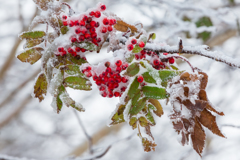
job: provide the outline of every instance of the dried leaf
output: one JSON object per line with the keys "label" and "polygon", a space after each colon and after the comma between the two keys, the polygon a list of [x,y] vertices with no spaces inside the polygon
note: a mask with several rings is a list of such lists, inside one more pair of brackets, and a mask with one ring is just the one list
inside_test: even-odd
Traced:
{"label": "dried leaf", "polygon": [[42,74],[39,74],[38,78],[34,86],[34,92],[35,98],[38,98],[39,100],[40,103],[44,98],[44,94],[45,96],[47,92],[47,85],[48,85],[45,74],[44,73],[40,73]]}
{"label": "dried leaf", "polygon": [[202,79],[200,80],[201,84],[200,85],[200,89],[205,89],[207,85],[208,81],[208,75],[207,74],[203,72],[199,72],[199,74],[203,75]]}
{"label": "dried leaf", "polygon": [[200,123],[210,130],[213,131],[211,132],[217,135],[225,138],[225,137],[221,132],[218,127],[216,121],[216,117],[211,114],[211,112],[210,112],[205,109],[201,112],[201,115],[199,119]]}
{"label": "dried leaf", "polygon": [[206,109],[207,109],[216,113],[219,115],[223,116],[225,114],[222,112],[220,112],[215,109],[211,106],[210,102],[209,101],[206,107]]}
{"label": "dried leaf", "polygon": [[117,22],[114,26],[115,29],[122,32],[127,32],[128,30],[128,28],[130,28],[132,32],[137,32],[137,28],[136,27],[125,22],[121,20],[117,20]]}
{"label": "dried leaf", "polygon": [[154,151],[155,151],[155,147],[158,146],[153,142],[148,140],[148,139],[144,137],[140,138],[142,139],[142,142],[144,149],[145,152],[149,152],[153,150]]}
{"label": "dried leaf", "polygon": [[200,100],[207,101],[208,101],[206,91],[202,89],[200,90],[198,95]]}
{"label": "dried leaf", "polygon": [[133,63],[129,66],[124,74],[125,75],[132,77],[134,76],[139,72],[140,68],[138,63],[136,62],[134,63]]}
{"label": "dried leaf", "polygon": [[112,121],[112,123],[110,125],[118,124],[126,121],[124,119],[123,113],[125,109],[125,105],[120,105],[118,108],[118,109],[111,119]]}
{"label": "dried leaf", "polygon": [[187,98],[189,93],[189,88],[188,87],[184,87],[184,94]]}
{"label": "dried leaf", "polygon": [[75,89],[84,90],[91,90],[91,84],[89,80],[85,78],[72,76],[70,76],[64,79],[64,84],[68,87]]}
{"label": "dried leaf", "polygon": [[155,99],[149,99],[148,101],[155,106],[156,110],[154,110],[154,113],[158,116],[160,117],[164,114],[163,109],[159,101]]}
{"label": "dried leaf", "polygon": [[27,39],[26,43],[24,47],[25,48],[30,48],[35,46],[43,42],[45,40],[43,38],[40,38],[36,39]]}
{"label": "dried leaf", "polygon": [[148,124],[148,122],[146,118],[142,116],[139,118],[138,119],[139,123],[142,127],[146,127]]}
{"label": "dried leaf", "polygon": [[37,5],[38,7],[45,11],[48,9],[48,3],[53,1],[51,0],[33,0]]}
{"label": "dried leaf", "polygon": [[186,81],[190,81],[191,79],[190,78],[190,74],[187,72],[185,72],[181,74],[180,79],[181,80]]}
{"label": "dried leaf", "polygon": [[43,49],[41,48],[33,48],[28,50],[24,52],[23,52],[17,56],[18,59],[23,62],[29,62],[31,65],[38,61],[42,56],[41,51],[43,51]]}

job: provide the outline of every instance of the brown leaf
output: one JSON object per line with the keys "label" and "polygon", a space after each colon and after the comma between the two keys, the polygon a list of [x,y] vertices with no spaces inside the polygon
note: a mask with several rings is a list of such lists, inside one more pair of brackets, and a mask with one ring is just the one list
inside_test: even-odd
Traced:
{"label": "brown leaf", "polygon": [[35,98],[38,98],[39,100],[40,103],[44,98],[44,94],[45,96],[47,92],[47,82],[46,77],[44,73],[41,73],[38,77],[38,78],[34,86],[34,92]]}
{"label": "brown leaf", "polygon": [[151,132],[150,127],[148,124],[145,128],[146,132],[147,136],[148,134],[154,141],[154,138]]}
{"label": "brown leaf", "polygon": [[190,100],[186,99],[188,100],[184,100],[182,103],[191,111],[192,115],[195,115],[200,112],[203,111],[203,110],[207,105],[208,102],[200,100],[196,100],[194,105]]}
{"label": "brown leaf", "polygon": [[220,112],[216,110],[212,107],[210,103],[208,103],[206,107],[206,109],[207,109],[216,113],[219,115],[223,116],[225,114],[222,112]]}
{"label": "brown leaf", "polygon": [[160,117],[164,114],[163,109],[159,101],[155,99],[149,99],[148,101],[153,104],[156,108],[158,110],[154,111],[153,111],[156,115]]}
{"label": "brown leaf", "polygon": [[153,142],[148,140],[147,138],[143,137],[142,140],[142,142],[144,149],[145,152],[150,152],[151,150],[155,151],[155,147],[158,146]]}
{"label": "brown leaf", "polygon": [[187,98],[189,93],[189,88],[188,87],[184,87],[184,94]]}
{"label": "brown leaf", "polygon": [[208,81],[208,75],[207,74],[203,72],[199,72],[199,74],[203,75],[202,80],[201,78],[200,82],[201,80],[200,89],[205,89],[207,85]]}
{"label": "brown leaf", "polygon": [[187,72],[185,72],[181,74],[180,79],[181,80],[186,81],[190,81],[191,79],[190,78],[190,74]]}
{"label": "brown leaf", "polygon": [[213,131],[211,132],[217,135],[225,138],[225,137],[221,132],[218,127],[216,121],[216,117],[211,114],[211,112],[210,112],[205,109],[201,112],[201,115],[199,119],[200,123],[206,127],[210,130]]}
{"label": "brown leaf", "polygon": [[121,20],[117,20],[117,22],[114,26],[115,29],[122,32],[127,32],[128,28],[130,28],[132,32],[137,32],[137,28],[136,27],[125,22]]}
{"label": "brown leaf", "polygon": [[18,59],[23,62],[29,62],[31,65],[38,61],[42,56],[41,51],[43,51],[43,49],[38,47],[35,48],[33,48],[28,50],[24,52],[23,52],[17,56]]}
{"label": "brown leaf", "polygon": [[174,123],[176,122],[172,122],[173,126],[173,127],[178,133],[178,135],[183,128],[183,122],[182,124],[179,120],[178,122]]}
{"label": "brown leaf", "polygon": [[198,95],[200,100],[207,101],[208,101],[206,91],[202,89],[200,90]]}
{"label": "brown leaf", "polygon": [[194,150],[202,157],[201,155],[204,147],[206,135],[202,127],[197,118],[195,118],[195,124],[194,129],[192,134],[191,132],[191,137]]}

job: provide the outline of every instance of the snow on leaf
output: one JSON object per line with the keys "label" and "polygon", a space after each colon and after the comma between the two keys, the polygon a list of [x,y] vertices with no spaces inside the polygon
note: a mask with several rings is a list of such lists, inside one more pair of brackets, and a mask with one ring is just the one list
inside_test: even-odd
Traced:
{"label": "snow on leaf", "polygon": [[133,106],[132,107],[130,110],[129,114],[132,115],[136,115],[137,114],[145,107],[147,98],[143,98],[141,99]]}
{"label": "snow on leaf", "polygon": [[122,32],[127,32],[128,30],[128,28],[130,28],[132,32],[137,32],[137,28],[136,27],[125,22],[121,20],[117,20],[117,22],[114,26],[115,29]]}
{"label": "snow on leaf", "polygon": [[153,105],[155,105],[153,106],[157,109],[155,111],[154,109],[154,113],[158,116],[160,117],[164,114],[163,109],[159,101],[155,99],[149,99],[148,101]]}
{"label": "snow on leaf", "polygon": [[67,59],[68,59],[75,64],[82,65],[83,63],[87,63],[87,61],[79,57],[75,57],[69,54],[68,55]]}
{"label": "snow on leaf", "polygon": [[152,125],[155,125],[156,124],[153,116],[152,115],[152,114],[149,107],[148,108],[148,113],[145,115],[148,121],[150,121]]}
{"label": "snow on leaf", "polygon": [[124,122],[125,122],[123,113],[125,109],[125,105],[120,105],[117,110],[116,112],[111,119],[112,121],[112,123],[110,125],[118,124]]}
{"label": "snow on leaf", "polygon": [[39,75],[34,86],[34,92],[35,98],[38,98],[39,100],[40,103],[44,98],[44,94],[45,96],[47,92],[47,85],[48,85],[45,74],[43,73],[39,74]]}
{"label": "snow on leaf", "polygon": [[83,48],[90,51],[96,51],[97,50],[97,46],[94,44],[90,42],[80,42],[78,43],[73,43],[74,45],[78,47]]}
{"label": "snow on leaf", "polygon": [[221,132],[218,127],[216,121],[216,117],[211,114],[211,112],[210,112],[205,109],[201,112],[201,115],[199,119],[200,123],[207,128],[212,131],[212,133],[216,134],[217,135],[225,138],[225,137]]}
{"label": "snow on leaf", "polygon": [[133,98],[132,99],[132,105],[134,106],[137,102],[141,96],[140,89],[137,89]]}
{"label": "snow on leaf", "polygon": [[142,87],[143,95],[144,93],[145,97],[155,99],[164,99],[168,97],[168,96],[165,89],[163,88],[154,87],[148,86],[144,86]]}
{"label": "snow on leaf", "polygon": [[65,71],[68,75],[75,76],[79,76],[84,77],[84,75],[80,70],[78,65],[66,65],[65,67]]}
{"label": "snow on leaf", "polygon": [[137,118],[136,117],[132,117],[129,122],[129,125],[133,127],[132,128],[133,130],[137,128]]}
{"label": "snow on leaf", "polygon": [[42,38],[38,38],[36,39],[27,39],[26,41],[26,45],[25,43],[24,48],[30,48],[35,46],[43,42],[45,40]]}
{"label": "snow on leaf", "polygon": [[159,75],[163,82],[168,80],[174,77],[175,76],[176,76],[181,72],[169,70],[160,70],[159,73]]}
{"label": "snow on leaf", "polygon": [[135,78],[130,87],[128,93],[128,97],[131,99],[134,97],[139,86],[139,81],[138,83],[137,78]]}
{"label": "snow on leaf", "polygon": [[43,51],[43,49],[38,47],[34,48],[33,48],[23,52],[18,55],[17,57],[20,61],[25,62],[29,62],[31,65],[38,61],[42,56],[41,51]]}
{"label": "snow on leaf", "polygon": [[89,80],[85,78],[72,76],[70,76],[64,79],[64,84],[68,87],[75,89],[84,90],[91,90],[91,84]]}
{"label": "snow on leaf", "polygon": [[156,82],[153,78],[149,73],[150,72],[146,72],[142,74],[143,77],[145,82],[152,83],[156,83]]}
{"label": "snow on leaf", "polygon": [[142,51],[144,49],[142,48],[137,45],[135,45],[134,49],[133,47],[132,53],[138,53]]}
{"label": "snow on leaf", "polygon": [[139,63],[135,62],[133,63],[129,66],[124,74],[125,75],[132,77],[136,75],[139,71],[140,70]]}
{"label": "snow on leaf", "polygon": [[23,32],[23,33],[19,35],[20,39],[36,39],[44,37],[46,34],[44,31],[32,31],[30,32]]}
{"label": "snow on leaf", "polygon": [[60,100],[60,96],[65,90],[65,89],[63,85],[62,85],[58,88],[58,92],[59,92],[56,99],[57,113],[59,113],[61,111],[63,103],[61,99]]}
{"label": "snow on leaf", "polygon": [[144,127],[148,126],[148,122],[146,118],[142,116],[139,118],[138,117],[139,124],[143,127]]}

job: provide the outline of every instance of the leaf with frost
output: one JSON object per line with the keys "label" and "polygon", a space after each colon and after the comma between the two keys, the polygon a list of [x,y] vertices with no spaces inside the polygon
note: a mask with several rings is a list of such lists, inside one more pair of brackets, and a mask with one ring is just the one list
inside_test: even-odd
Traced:
{"label": "leaf with frost", "polygon": [[59,97],[62,102],[68,107],[70,106],[77,110],[81,112],[85,111],[81,104],[74,101],[69,95],[66,91],[65,89],[65,93],[64,91]]}
{"label": "leaf with frost", "polygon": [[137,78],[135,78],[130,87],[128,93],[128,97],[131,99],[134,97],[137,90],[139,86],[139,81],[138,83]]}
{"label": "leaf with frost", "polygon": [[153,150],[154,151],[155,151],[155,147],[157,146],[154,142],[150,141],[146,138],[144,137],[140,137],[142,141],[142,146],[143,144],[144,150],[145,152],[149,152]]}
{"label": "leaf with frost", "polygon": [[125,73],[123,74],[131,77],[132,77],[136,75],[140,70],[139,63],[135,62],[133,63],[129,66],[128,67]]}
{"label": "leaf with frost", "polygon": [[31,48],[37,45],[38,45],[44,41],[44,39],[42,38],[39,38],[35,39],[27,39],[26,41],[26,45],[25,43],[24,48]]}
{"label": "leaf with frost", "polygon": [[137,32],[137,28],[136,27],[125,22],[121,20],[117,20],[117,22],[114,26],[115,29],[122,32],[127,32],[128,30],[128,28],[130,28],[132,32]]}
{"label": "leaf with frost", "polygon": [[148,111],[146,115],[145,115],[148,121],[151,122],[152,125],[155,125],[156,124],[153,116],[152,115],[152,114],[149,107],[148,106]]}
{"label": "leaf with frost", "polygon": [[73,43],[74,45],[78,47],[83,48],[90,51],[96,51],[97,50],[97,46],[94,44],[90,42],[80,42],[78,43]]}
{"label": "leaf with frost", "polygon": [[35,98],[38,98],[39,100],[40,103],[44,98],[44,94],[45,96],[47,92],[47,85],[48,85],[45,74],[43,73],[39,74],[39,75],[36,82],[34,86],[34,92]]}
{"label": "leaf with frost", "polygon": [[[205,17],[202,17],[195,23],[197,27],[205,26],[208,27],[213,26],[211,19],[209,17],[203,16]],[[203,41],[207,41],[210,37],[211,36],[211,32],[204,31],[204,32],[198,34],[198,38],[201,38]]]}
{"label": "leaf with frost", "polygon": [[34,48],[33,48],[23,52],[18,55],[17,57],[20,61],[25,62],[29,62],[31,65],[38,61],[42,56],[41,51],[43,51],[43,49],[38,47]]}
{"label": "leaf with frost", "polygon": [[162,81],[161,85],[164,87],[167,87],[167,81],[180,74],[182,72],[170,70],[160,70],[159,73],[159,77],[160,77]]}
{"label": "leaf with frost", "polygon": [[139,118],[138,119],[140,126],[144,127],[148,126],[148,122],[146,118],[142,116]]}
{"label": "leaf with frost", "polygon": [[146,72],[142,74],[143,77],[145,82],[152,83],[156,83],[156,82],[153,78],[149,73],[150,72]]}
{"label": "leaf with frost", "polygon": [[29,32],[23,32],[23,33],[19,35],[20,39],[36,39],[44,37],[46,34],[44,31],[31,31]]}
{"label": "leaf with frost", "polygon": [[140,89],[137,89],[133,98],[132,99],[132,106],[134,106],[137,102],[141,96]]}
{"label": "leaf with frost", "polygon": [[62,20],[58,19],[59,24],[61,33],[64,34],[66,34],[69,30],[67,26],[64,26]]}
{"label": "leaf with frost", "polygon": [[87,90],[85,91],[91,90],[91,84],[89,80],[85,78],[72,76],[70,76],[64,79],[64,84],[68,87],[75,89],[82,90]]}
{"label": "leaf with frost", "polygon": [[69,75],[73,76],[77,76],[84,77],[84,75],[80,70],[79,66],[77,65],[66,65],[64,69],[65,69],[65,72]]}
{"label": "leaf with frost", "polygon": [[[155,99],[149,99],[148,101],[154,106],[154,110],[153,108],[155,114],[160,117],[164,114],[163,109],[159,101]],[[152,107],[150,108],[149,106],[149,109],[152,109]]]}
{"label": "leaf with frost", "polygon": [[137,128],[137,120],[138,120],[136,117],[132,117],[129,122],[129,125],[133,127],[132,128],[133,130]]}
{"label": "leaf with frost", "polygon": [[154,87],[148,86],[144,86],[142,87],[143,95],[144,93],[145,97],[155,99],[164,99],[168,97],[168,95],[165,89],[163,88]]}
{"label": "leaf with frost", "polygon": [[61,111],[63,104],[62,100],[60,99],[60,95],[65,92],[65,89],[63,85],[61,85],[58,89],[58,94],[56,99],[57,113],[59,113]]}
{"label": "leaf with frost", "polygon": [[83,65],[81,64],[87,63],[87,61],[81,58],[76,56],[76,57],[73,56],[69,54],[67,55],[67,59],[71,61],[73,63],[79,65]]}
{"label": "leaf with frost", "polygon": [[138,53],[142,51],[144,49],[142,48],[137,45],[135,45],[134,49],[133,47],[132,53]]}
{"label": "leaf with frost", "polygon": [[111,119],[112,121],[112,123],[110,125],[118,124],[124,122],[125,122],[123,113],[125,109],[125,105],[120,105],[117,110],[116,112]]}
{"label": "leaf with frost", "polygon": [[141,99],[133,106],[132,107],[130,110],[129,114],[132,115],[136,115],[137,114],[145,107],[147,98],[143,98]]}

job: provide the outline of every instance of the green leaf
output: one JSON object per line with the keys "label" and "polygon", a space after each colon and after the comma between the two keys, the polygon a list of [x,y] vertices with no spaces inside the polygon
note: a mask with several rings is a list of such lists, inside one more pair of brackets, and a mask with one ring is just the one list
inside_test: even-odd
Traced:
{"label": "green leaf", "polygon": [[163,99],[167,98],[167,94],[165,89],[163,88],[153,87],[147,86],[143,86],[142,88],[143,94],[146,96],[144,97],[155,99]]}
{"label": "green leaf", "polygon": [[134,97],[137,90],[139,86],[139,81],[138,83],[137,78],[135,78],[135,79],[132,83],[129,89],[128,93],[128,97],[131,99]]}
{"label": "green leaf", "polygon": [[65,89],[63,85],[62,85],[58,88],[58,92],[60,93],[58,93],[56,101],[57,105],[57,112],[58,114],[61,110],[63,105],[62,99],[61,101],[60,96],[64,91],[65,93]]}
{"label": "green leaf", "polygon": [[129,115],[135,115],[139,113],[145,106],[147,98],[143,98],[139,100],[136,104],[136,105],[131,108],[129,113],[131,114]]}
{"label": "green leaf", "polygon": [[156,39],[156,34],[154,32],[151,38],[152,38],[152,40]]}
{"label": "green leaf", "polygon": [[86,49],[86,50],[95,51],[97,50],[97,46],[94,44],[90,42],[82,42],[78,43],[73,43],[75,46]]}
{"label": "green leaf", "polygon": [[176,76],[180,74],[182,72],[177,71],[167,70],[160,70],[159,73],[159,77],[160,77],[162,81],[169,81],[167,80],[171,79]]}
{"label": "green leaf", "polygon": [[113,125],[118,124],[126,121],[124,119],[123,113],[125,109],[125,105],[120,105],[118,108],[117,112],[114,114],[112,118],[111,117],[112,123],[109,125]]}
{"label": "green leaf", "polygon": [[60,30],[62,34],[66,34],[69,30],[67,26],[64,26],[60,28]]}
{"label": "green leaf", "polygon": [[145,82],[152,83],[156,83],[156,82],[153,78],[149,73],[150,72],[146,72],[142,74],[143,77]]}
{"label": "green leaf", "polygon": [[44,31],[33,31],[29,32],[25,32],[20,35],[20,39],[35,39],[44,37],[46,34]]}
{"label": "green leaf", "polygon": [[39,75],[36,82],[34,86],[34,94],[35,98],[38,98],[39,100],[40,103],[44,98],[44,94],[45,96],[47,92],[47,85],[48,85],[45,74],[43,73],[39,74]]}
{"label": "green leaf", "polygon": [[43,42],[45,40],[43,38],[40,38],[36,39],[27,39],[26,43],[24,47],[26,48],[30,48],[35,46]]}
{"label": "green leaf", "polygon": [[156,124],[153,116],[152,115],[152,114],[149,108],[148,109],[148,113],[146,115],[147,120],[151,122],[152,125],[155,125]]}
{"label": "green leaf", "polygon": [[85,64],[83,63],[87,63],[87,61],[79,57],[75,57],[69,54],[67,56],[69,60],[75,64],[80,65]]}
{"label": "green leaf", "polygon": [[85,90],[91,90],[91,84],[89,80],[85,78],[79,77],[70,76],[66,78],[65,78],[64,82],[66,85],[66,86],[74,89]]}
{"label": "green leaf", "polygon": [[25,62],[29,62],[31,65],[38,61],[42,56],[41,51],[43,51],[43,49],[41,48],[34,48],[30,49],[18,55],[17,57],[20,61]]}
{"label": "green leaf", "polygon": [[[206,26],[208,27],[213,26],[211,19],[209,17],[203,16],[205,17],[202,17],[195,23],[197,27]],[[211,36],[211,32],[207,32],[205,31],[203,32],[198,34],[198,38],[202,38],[204,40],[202,41],[207,41],[210,37]]]}
{"label": "green leaf", "polygon": [[151,104],[148,105],[149,109],[152,109],[152,105],[154,105],[154,111],[153,111],[156,115],[160,117],[164,114],[163,109],[159,101],[155,99],[150,99],[148,100]]}
{"label": "green leaf", "polygon": [[139,99],[141,95],[140,90],[141,89],[137,89],[133,98],[132,99],[132,106],[136,106],[135,105]]}
{"label": "green leaf", "polygon": [[151,104],[148,104],[148,108],[152,110],[156,110],[155,106]]}
{"label": "green leaf", "polygon": [[132,126],[133,131],[136,127],[137,129],[137,118],[136,117],[132,117],[129,122],[129,125]]}
{"label": "green leaf", "polygon": [[133,63],[129,66],[124,74],[125,75],[132,77],[134,76],[139,72],[140,68],[138,63],[136,62]]}
{"label": "green leaf", "polygon": [[130,63],[132,62],[135,56],[132,52],[128,58],[126,58],[126,60],[129,64]]}
{"label": "green leaf", "polygon": [[137,45],[135,45],[134,49],[133,47],[132,53],[138,53],[142,51],[144,49],[142,48]]}
{"label": "green leaf", "polygon": [[172,65],[170,65],[172,69],[177,71],[178,70],[179,70],[176,66]]}
{"label": "green leaf", "polygon": [[148,124],[148,122],[146,118],[142,116],[137,120],[139,120],[139,124],[143,127],[146,127]]}
{"label": "green leaf", "polygon": [[65,72],[69,75],[73,76],[77,76],[84,77],[84,75],[80,70],[78,65],[66,65],[65,70]]}

